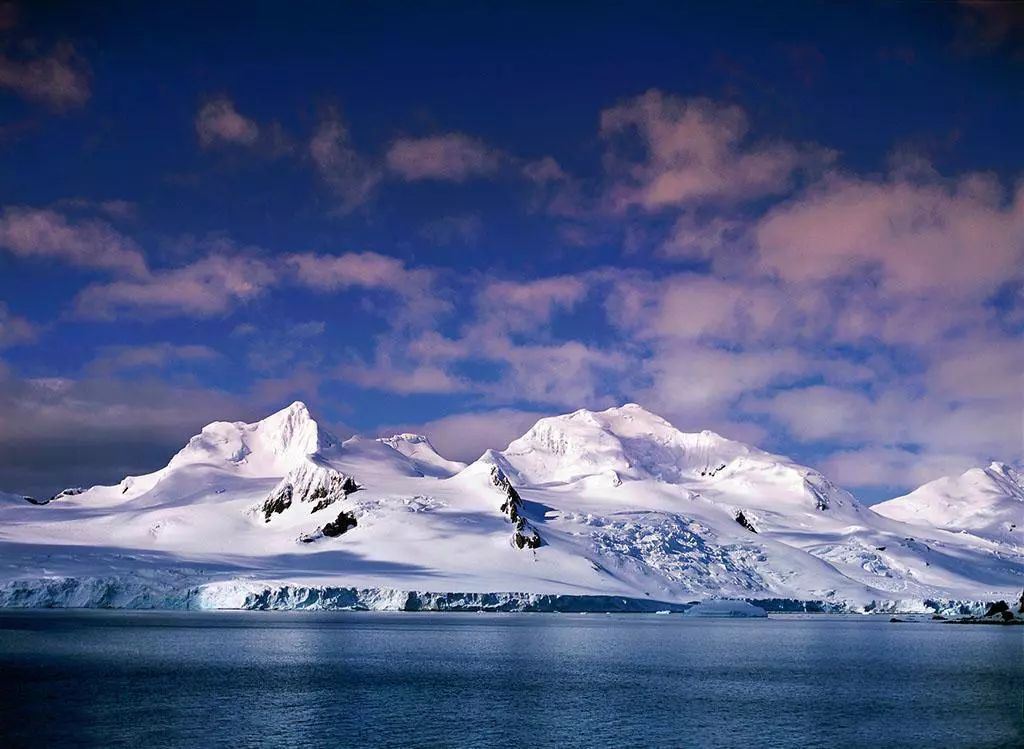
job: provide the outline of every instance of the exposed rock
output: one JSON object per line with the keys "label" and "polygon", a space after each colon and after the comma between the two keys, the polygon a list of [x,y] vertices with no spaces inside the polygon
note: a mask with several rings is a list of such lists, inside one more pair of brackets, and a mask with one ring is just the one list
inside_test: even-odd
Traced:
{"label": "exposed rock", "polygon": [[991,617],[1005,613],[1011,613],[1012,618],[1012,612],[1010,612],[1009,605],[1004,601],[1000,600],[989,605],[984,615],[986,617]]}
{"label": "exposed rock", "polygon": [[752,523],[745,515],[742,511],[738,511],[735,517],[735,519],[738,524],[754,533],[758,532],[756,528]]}
{"label": "exposed rock", "polygon": [[260,509],[264,516],[265,522],[269,522],[273,514],[280,514],[290,507],[292,503],[293,489],[292,484],[279,484],[271,493],[263,503]]}
{"label": "exposed rock", "polygon": [[542,544],[542,540],[536,529],[529,525],[524,517],[519,517],[516,523],[516,530],[513,536],[513,542],[518,549],[527,548],[534,549],[539,548]]}
{"label": "exposed rock", "polygon": [[988,604],[983,616],[970,616],[957,619],[952,621],[952,623],[964,624],[999,624],[1024,625],[1024,617],[1020,617],[1014,613],[1010,606],[1006,601],[1002,600]]}
{"label": "exposed rock", "polygon": [[274,514],[279,514],[290,508],[293,502],[306,503],[314,503],[311,512],[317,512],[357,491],[361,488],[354,479],[326,465],[310,459],[305,461],[287,474],[270,493],[259,509],[268,523]]}
{"label": "exposed rock", "polygon": [[490,475],[492,482],[504,495],[504,500],[500,506],[501,511],[515,527],[512,539],[513,545],[520,549],[526,548],[535,549],[543,545],[543,539],[537,531],[522,514],[523,502],[520,496],[499,466],[495,465],[491,469]]}
{"label": "exposed rock", "polygon": [[340,512],[335,520],[323,526],[322,531],[323,535],[329,537],[336,537],[341,535],[357,525],[357,521],[355,515],[345,511]]}

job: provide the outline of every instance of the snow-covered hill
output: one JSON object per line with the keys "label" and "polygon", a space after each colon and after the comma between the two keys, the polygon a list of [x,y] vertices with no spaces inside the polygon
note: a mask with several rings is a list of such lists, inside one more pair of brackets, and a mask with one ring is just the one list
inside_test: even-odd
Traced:
{"label": "snow-covered hill", "polygon": [[823,602],[834,607],[920,609],[929,601],[984,601],[1016,594],[1024,583],[1024,552],[994,535],[909,524],[874,513],[816,471],[710,432],[684,434],[634,403],[600,412],[582,411],[542,420],[503,451],[488,451],[468,467],[444,458],[420,435],[339,440],[322,429],[300,402],[254,424],[215,422],[198,434],[160,471],[61,495],[42,505],[6,494],[0,502],[0,605],[449,607],[641,609],[721,597]]}
{"label": "snow-covered hill", "polygon": [[1024,548],[1024,478],[1018,470],[1005,463],[994,462],[986,468],[973,468],[956,477],[946,477],[927,483],[909,494],[876,505],[873,509],[879,514],[905,523],[969,534],[1019,548]]}

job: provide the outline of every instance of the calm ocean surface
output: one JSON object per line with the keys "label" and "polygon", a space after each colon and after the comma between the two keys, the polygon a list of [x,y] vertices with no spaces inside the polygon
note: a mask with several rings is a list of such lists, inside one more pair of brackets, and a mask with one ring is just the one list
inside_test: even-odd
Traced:
{"label": "calm ocean surface", "polygon": [[194,747],[217,746],[389,747],[576,746],[1024,747],[1024,628],[944,625],[931,622],[891,624],[885,618],[775,618],[765,621],[687,620],[678,616],[633,615],[286,613],[25,612],[0,611],[0,746]]}

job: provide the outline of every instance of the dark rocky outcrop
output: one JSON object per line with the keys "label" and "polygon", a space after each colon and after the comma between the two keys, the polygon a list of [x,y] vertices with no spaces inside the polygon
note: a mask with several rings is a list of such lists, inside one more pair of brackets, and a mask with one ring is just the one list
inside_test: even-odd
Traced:
{"label": "dark rocky outcrop", "polygon": [[1010,605],[1004,599],[988,604],[983,616],[969,616],[954,620],[950,623],[967,624],[999,624],[1024,625],[1024,617],[1014,613]]}
{"label": "dark rocky outcrop", "polygon": [[265,522],[269,522],[274,514],[280,514],[290,507],[292,503],[293,492],[293,488],[291,484],[283,484],[276,488],[262,504],[260,510],[264,517]]}
{"label": "dark rocky outcrop", "polygon": [[332,537],[338,537],[357,525],[357,520],[354,514],[345,511],[341,511],[335,520],[324,525],[322,529],[323,536]]}
{"label": "dark rocky outcrop", "polygon": [[1009,606],[1005,601],[1002,600],[989,604],[984,615],[986,617],[1000,616],[1004,613],[1011,613]]}
{"label": "dark rocky outcrop", "polygon": [[756,528],[750,520],[745,515],[742,511],[738,511],[735,517],[735,521],[741,526],[754,533],[758,532]]}
{"label": "dark rocky outcrop", "polygon": [[491,481],[503,494],[504,500],[500,506],[501,511],[515,527],[512,537],[512,542],[515,547],[521,549],[527,548],[536,549],[543,545],[543,540],[539,533],[523,515],[523,501],[518,493],[502,470],[497,466],[493,466],[491,470]]}
{"label": "dark rocky outcrop", "polygon": [[273,515],[282,513],[294,503],[314,503],[310,513],[318,512],[362,488],[352,477],[345,475],[325,464],[309,460],[294,469],[285,476],[271,492],[259,508],[266,522],[270,522]]}
{"label": "dark rocky outcrop", "polygon": [[516,547],[520,549],[526,548],[535,549],[540,547],[543,543],[539,534],[523,517],[519,517],[516,523],[516,530],[513,535],[513,542]]}
{"label": "dark rocky outcrop", "polygon": [[719,472],[725,469],[727,464],[722,463],[716,467],[706,467],[699,473],[703,477],[713,477]]}
{"label": "dark rocky outcrop", "polygon": [[71,487],[63,490],[46,499],[40,499],[30,496],[23,496],[22,499],[31,504],[39,506],[47,505],[51,502],[65,498],[78,495],[83,493],[85,489],[81,487]]}

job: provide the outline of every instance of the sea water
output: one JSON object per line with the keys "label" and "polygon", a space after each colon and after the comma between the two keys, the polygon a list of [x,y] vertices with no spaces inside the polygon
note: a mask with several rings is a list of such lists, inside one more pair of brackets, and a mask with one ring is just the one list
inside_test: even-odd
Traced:
{"label": "sea water", "polygon": [[0,746],[195,747],[292,746],[315,747],[532,747],[593,746],[1007,747],[1024,745],[1024,628],[950,625],[937,622],[892,623],[881,617],[776,616],[766,620],[693,620],[677,615],[436,614],[333,612],[178,612],[4,611],[0,613]]}

